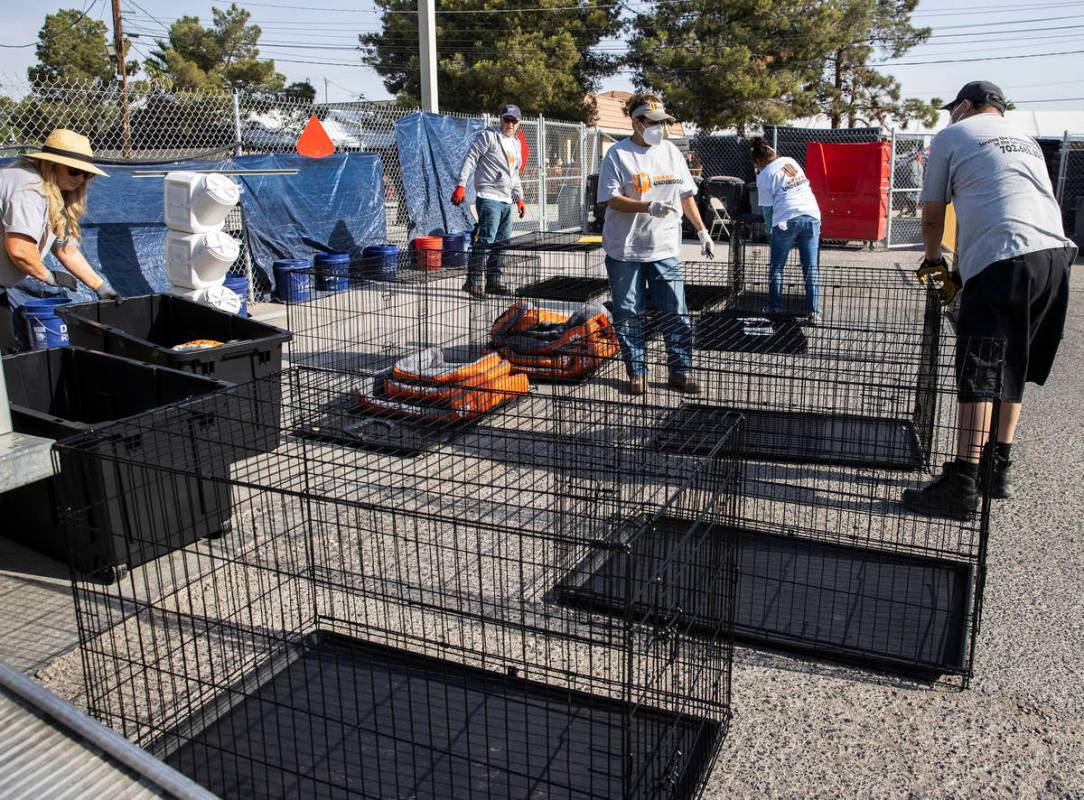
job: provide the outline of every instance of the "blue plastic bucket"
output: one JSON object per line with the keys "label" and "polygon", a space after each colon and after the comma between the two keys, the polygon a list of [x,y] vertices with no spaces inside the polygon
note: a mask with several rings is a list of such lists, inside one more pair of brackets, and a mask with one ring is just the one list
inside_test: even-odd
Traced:
{"label": "blue plastic bucket", "polygon": [[249,282],[247,276],[241,275],[227,274],[223,285],[238,295],[241,299],[241,306],[238,315],[242,317],[248,317],[247,303]]}
{"label": "blue plastic bucket", "polygon": [[272,263],[276,286],[276,295],[281,302],[288,303],[304,302],[310,300],[312,295],[311,274],[311,266],[309,261],[298,259],[284,259]]}
{"label": "blue plastic bucket", "polygon": [[69,345],[69,337],[66,323],[55,314],[56,307],[70,304],[71,300],[64,298],[41,298],[28,300],[20,309],[27,324],[30,347],[35,350]]}
{"label": "blue plastic bucket", "polygon": [[442,265],[446,268],[465,267],[467,263],[467,253],[469,249],[469,236],[465,233],[447,234],[442,236],[443,244],[443,254]]}
{"label": "blue plastic bucket", "polygon": [[362,264],[365,277],[380,280],[392,281],[396,279],[399,249],[395,244],[382,244],[380,245],[371,245],[364,248],[362,256]]}
{"label": "blue plastic bucket", "polygon": [[323,253],[317,255],[314,260],[314,264],[316,279],[316,286],[317,290],[334,292],[347,290],[349,283],[349,274],[350,256],[346,253]]}

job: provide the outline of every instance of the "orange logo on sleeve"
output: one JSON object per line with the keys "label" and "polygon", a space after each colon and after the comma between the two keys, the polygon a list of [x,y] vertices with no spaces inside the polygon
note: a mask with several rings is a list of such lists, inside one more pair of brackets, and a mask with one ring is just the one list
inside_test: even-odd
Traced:
{"label": "orange logo on sleeve", "polygon": [[642,194],[650,190],[653,184],[651,178],[647,173],[639,172],[634,175],[633,180],[633,187],[636,192]]}
{"label": "orange logo on sleeve", "polygon": [[791,164],[785,164],[781,170],[784,175],[790,178],[796,177],[798,173],[797,169]]}

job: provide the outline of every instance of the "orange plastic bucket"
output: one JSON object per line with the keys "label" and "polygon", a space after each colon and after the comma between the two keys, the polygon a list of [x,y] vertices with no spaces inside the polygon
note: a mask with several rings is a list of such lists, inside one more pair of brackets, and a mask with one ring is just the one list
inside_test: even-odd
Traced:
{"label": "orange plastic bucket", "polygon": [[442,236],[419,236],[414,239],[414,244],[416,251],[418,270],[435,271],[441,269],[443,241]]}

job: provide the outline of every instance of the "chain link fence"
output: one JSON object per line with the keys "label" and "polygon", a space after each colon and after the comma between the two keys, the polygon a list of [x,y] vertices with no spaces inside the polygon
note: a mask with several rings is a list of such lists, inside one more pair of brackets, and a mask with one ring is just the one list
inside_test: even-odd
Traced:
{"label": "chain link fence", "polygon": [[1057,196],[1062,209],[1064,226],[1067,234],[1073,238],[1081,249],[1084,249],[1084,135],[1077,135],[1066,133],[1063,137],[1059,151],[1058,168],[1055,184]]}
{"label": "chain link fence", "polygon": [[[398,243],[407,239],[408,220],[403,199],[403,183],[394,134],[395,122],[418,109],[400,108],[389,102],[317,103],[294,98],[261,94],[173,92],[147,81],[135,81],[123,95],[116,85],[64,84],[43,85],[0,75],[0,156],[13,156],[25,150],[38,147],[55,127],[66,127],[87,135],[98,159],[123,163],[160,162],[193,159],[223,159],[234,155],[291,152],[311,115],[318,117],[339,152],[371,152],[380,156],[385,176],[385,206],[389,239]],[[539,117],[524,119],[522,128],[530,152],[522,176],[528,208],[525,218],[515,222],[516,232],[577,229],[582,225],[587,129],[583,124],[548,120]],[[497,120],[488,114],[452,115],[491,124]]]}

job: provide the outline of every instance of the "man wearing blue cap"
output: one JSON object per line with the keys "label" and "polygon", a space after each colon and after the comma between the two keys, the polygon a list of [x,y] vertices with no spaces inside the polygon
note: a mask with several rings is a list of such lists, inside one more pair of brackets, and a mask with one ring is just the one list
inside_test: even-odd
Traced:
{"label": "man wearing blue cap", "polygon": [[[946,463],[940,476],[924,487],[904,490],[902,501],[906,509],[932,516],[966,518],[979,508],[982,491],[997,499],[1012,496],[1011,453],[1026,382],[1043,384],[1048,377],[1062,337],[1068,307],[1069,269],[1077,254],[1076,246],[1064,235],[1061,211],[1053,192],[1043,154],[1035,140],[1004,117],[1006,102],[1002,89],[986,80],[967,83],[945,108],[950,112],[950,125],[935,136],[930,145],[921,194],[924,256],[918,275],[936,280],[945,303],[963,286],[957,322],[956,380],[959,405],[956,460]],[[941,252],[947,202],[952,201],[957,218],[956,271],[952,271]],[[974,342],[995,339],[1005,342],[1004,365],[977,346]],[[993,448],[983,446],[990,433],[994,400],[1002,402]]]}
{"label": "man wearing blue cap", "polygon": [[484,129],[475,134],[460,170],[458,183],[450,200],[455,206],[464,203],[466,182],[473,171],[478,221],[478,233],[469,263],[467,280],[463,288],[472,298],[481,299],[487,294],[506,295],[511,293],[501,284],[502,253],[491,245],[505,243],[511,239],[513,222],[513,205],[517,207],[519,217],[524,218],[526,207],[520,176],[522,162],[522,149],[517,135],[522,114],[518,106],[509,103],[500,110],[498,124]]}

